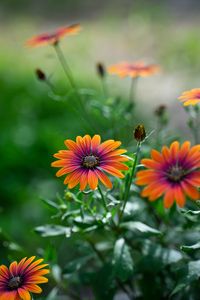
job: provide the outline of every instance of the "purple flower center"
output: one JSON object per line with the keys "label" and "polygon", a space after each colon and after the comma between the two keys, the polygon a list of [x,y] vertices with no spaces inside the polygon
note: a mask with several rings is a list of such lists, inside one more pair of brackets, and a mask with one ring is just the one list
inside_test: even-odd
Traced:
{"label": "purple flower center", "polygon": [[167,178],[172,182],[179,182],[183,179],[186,174],[185,170],[180,166],[176,165],[178,166],[174,166],[170,167],[168,171],[167,172]]}
{"label": "purple flower center", "polygon": [[17,289],[21,284],[21,278],[18,276],[14,277],[13,277],[9,280],[8,285],[8,287],[13,290],[13,289]]}
{"label": "purple flower center", "polygon": [[82,165],[87,168],[91,169],[97,166],[98,164],[99,166],[99,159],[98,157],[93,155],[88,155],[90,156],[86,156],[83,158]]}

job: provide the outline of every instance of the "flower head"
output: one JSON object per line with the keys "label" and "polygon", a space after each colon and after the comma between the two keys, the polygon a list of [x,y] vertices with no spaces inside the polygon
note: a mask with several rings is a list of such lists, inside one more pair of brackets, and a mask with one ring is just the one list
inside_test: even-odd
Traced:
{"label": "flower head", "polygon": [[46,33],[35,36],[28,40],[26,43],[27,46],[34,47],[41,46],[49,44],[53,45],[57,43],[60,39],[65,37],[66,36],[75,34],[79,32],[81,28],[79,24],[73,24],[75,25],[67,26],[59,28],[53,32],[49,33]]}
{"label": "flower head", "polygon": [[121,62],[121,63],[114,65],[113,65],[108,68],[108,72],[111,74],[115,74],[122,78],[128,76],[133,78],[140,77],[146,77],[154,74],[158,72],[159,70],[159,66],[157,65],[152,64],[150,65],[145,65],[145,63],[143,62],[135,62],[131,63],[125,62]]}
{"label": "flower head", "polygon": [[171,144],[169,148],[167,146],[163,146],[161,153],[153,149],[151,153],[151,159],[142,159],[141,163],[148,169],[137,172],[136,184],[141,185],[146,185],[142,192],[142,197],[148,197],[151,202],[164,195],[164,206],[169,209],[173,204],[175,200],[179,207],[183,207],[185,203],[185,195],[194,200],[197,200],[200,195],[198,188],[200,185],[200,145],[192,146],[188,140],[181,145],[176,141]]}
{"label": "flower head", "polygon": [[195,105],[199,103],[200,103],[200,88],[195,88],[197,89],[193,89],[188,91],[183,92],[181,96],[178,99],[182,102],[184,106]]}
{"label": "flower head", "polygon": [[41,293],[42,289],[37,285],[39,284],[48,282],[47,278],[43,276],[49,273],[49,269],[44,268],[48,266],[47,264],[40,264],[44,261],[41,259],[34,261],[35,257],[34,256],[30,258],[23,258],[18,264],[16,261],[12,262],[8,268],[4,265],[0,265],[0,300],[31,300],[31,296],[30,293]]}
{"label": "flower head", "polygon": [[123,149],[117,149],[121,144],[121,142],[112,140],[108,140],[102,143],[99,135],[94,135],[92,138],[88,135],[83,136],[85,137],[78,136],[75,142],[71,140],[66,140],[65,144],[69,150],[61,150],[53,156],[60,159],[52,163],[52,167],[62,167],[56,174],[58,177],[67,174],[63,184],[67,184],[69,189],[74,187],[80,183],[80,190],[83,191],[89,184],[90,189],[95,190],[98,185],[98,179],[108,188],[112,188],[112,184],[105,172],[117,177],[121,178],[125,177],[120,170],[126,170],[129,168],[122,163],[128,160],[128,158],[122,155],[127,151]]}

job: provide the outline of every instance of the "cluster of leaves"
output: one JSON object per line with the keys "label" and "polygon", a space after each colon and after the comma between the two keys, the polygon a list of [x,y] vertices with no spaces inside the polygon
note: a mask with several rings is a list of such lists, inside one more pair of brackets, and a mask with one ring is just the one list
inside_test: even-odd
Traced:
{"label": "cluster of leaves", "polygon": [[200,246],[199,221],[200,213],[191,202],[191,210],[173,208],[169,211],[163,209],[161,200],[155,203],[146,202],[140,198],[139,191],[133,184],[131,188],[131,195],[125,209],[124,216],[120,222],[119,212],[122,183],[118,180],[114,185],[113,190],[105,193],[108,208],[107,212],[101,202],[101,195],[99,191],[82,193],[76,190],[72,192],[66,191],[63,197],[57,197],[56,201],[48,200],[43,200],[54,213],[51,224],[42,225],[35,229],[41,236],[52,239],[57,236],[62,236],[66,241],[70,241],[70,253],[63,252],[63,238],[58,252],[61,256],[54,260],[52,274],[56,283],[55,287],[47,299],[58,299],[63,295],[68,295],[70,299],[113,299],[115,295],[123,294],[130,299],[198,299],[199,291],[200,264],[199,255]]}

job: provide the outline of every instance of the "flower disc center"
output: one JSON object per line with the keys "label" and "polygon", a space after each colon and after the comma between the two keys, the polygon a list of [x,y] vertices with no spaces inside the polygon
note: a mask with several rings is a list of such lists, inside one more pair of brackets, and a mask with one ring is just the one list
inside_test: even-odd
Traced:
{"label": "flower disc center", "polygon": [[169,179],[171,180],[169,181],[176,182],[180,182],[185,175],[185,173],[184,169],[180,166],[172,166],[167,173],[168,180]]}
{"label": "flower disc center", "polygon": [[92,168],[96,167],[99,163],[99,158],[93,155],[89,155],[89,156],[84,157],[83,162],[83,166],[87,168]]}
{"label": "flower disc center", "polygon": [[19,276],[15,276],[17,277],[13,277],[9,280],[8,285],[10,289],[16,289],[20,286],[21,282],[21,280]]}

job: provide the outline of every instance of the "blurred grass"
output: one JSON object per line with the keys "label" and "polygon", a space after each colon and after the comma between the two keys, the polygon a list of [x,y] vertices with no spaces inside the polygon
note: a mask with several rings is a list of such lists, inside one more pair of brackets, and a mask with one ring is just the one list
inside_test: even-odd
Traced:
{"label": "blurred grass", "polygon": [[[63,146],[63,139],[72,138],[79,134],[89,133],[84,126],[78,115],[74,115],[73,106],[76,99],[72,98],[68,101],[60,102],[53,100],[46,86],[37,81],[34,75],[34,70],[39,67],[49,75],[59,91],[64,94],[69,88],[51,47],[28,49],[24,47],[24,41],[32,35],[48,30],[67,23],[58,21],[35,19],[24,16],[17,16],[11,21],[4,22],[1,27],[0,41],[1,45],[0,56],[0,86],[1,96],[0,125],[1,137],[0,142],[1,174],[0,185],[1,193],[0,214],[1,222],[0,226],[15,240],[30,251],[45,242],[38,239],[32,231],[33,227],[48,220],[49,216],[41,202],[40,196],[53,198],[57,192],[62,192],[63,188],[62,181],[55,178],[55,170],[51,169],[52,154]],[[139,12],[130,13],[127,18],[116,17],[104,15],[90,21],[86,19],[82,20],[83,31],[79,35],[68,38],[62,42],[62,47],[80,87],[93,89],[102,94],[100,83],[96,75],[95,66],[96,62],[101,61],[107,65],[123,60],[131,60],[144,59],[148,62],[160,63],[163,69],[161,74],[151,78],[141,79],[137,87],[137,102],[136,113],[141,121],[149,125],[149,131],[155,127],[155,121],[152,117],[153,110],[160,103],[167,104],[173,120],[172,127],[174,131],[185,130],[185,115],[176,99],[182,91],[199,85],[198,77],[200,66],[200,43],[198,27],[199,19],[178,19],[171,17],[160,7],[151,10],[147,7]],[[127,100],[129,85],[129,79],[120,80],[116,77],[108,77],[108,83],[111,95],[120,95]],[[103,120],[98,120],[97,126],[104,139],[108,136],[109,129],[109,122],[105,124]],[[139,121],[134,118],[133,127]]]}

